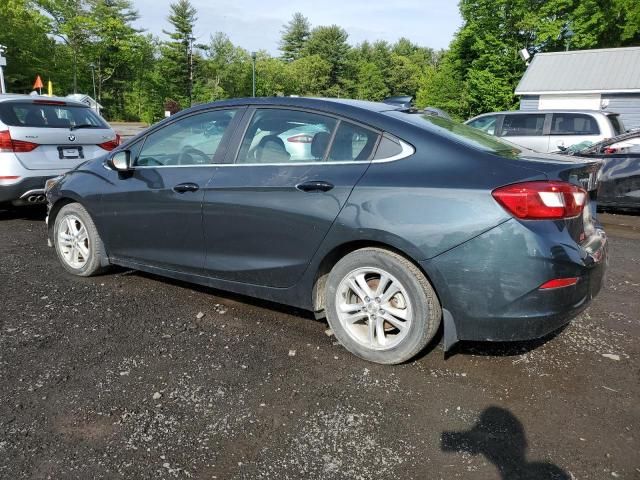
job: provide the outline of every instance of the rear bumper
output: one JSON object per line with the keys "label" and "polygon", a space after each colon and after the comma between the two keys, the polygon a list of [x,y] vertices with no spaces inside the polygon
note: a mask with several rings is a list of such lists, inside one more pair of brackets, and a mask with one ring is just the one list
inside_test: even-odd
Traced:
{"label": "rear bumper", "polygon": [[[49,176],[27,177],[14,184],[8,185],[0,185],[0,202],[6,202],[11,201],[17,204],[28,204],[33,203],[28,201],[25,194],[34,195],[44,195],[44,188],[46,180],[55,176],[55,175]],[[38,203],[45,203],[44,199]],[[24,196],[26,198],[20,198]]]}
{"label": "rear bumper", "polygon": [[[493,341],[519,341],[540,338],[560,328],[585,309],[601,289],[608,259],[607,236],[600,229],[583,245],[576,245],[566,233],[558,229],[549,237],[549,231],[542,232],[530,229],[519,221],[512,220],[438,257],[422,263],[423,268],[431,275],[442,304],[451,313],[456,340]],[[568,287],[546,290],[538,287],[552,278],[579,277],[578,283]]]}

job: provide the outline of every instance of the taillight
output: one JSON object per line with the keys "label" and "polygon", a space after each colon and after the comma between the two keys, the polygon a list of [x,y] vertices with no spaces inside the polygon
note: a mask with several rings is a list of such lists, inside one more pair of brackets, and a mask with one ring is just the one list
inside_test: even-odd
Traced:
{"label": "taillight", "polygon": [[509,185],[497,189],[492,192],[493,197],[509,212],[517,218],[530,220],[545,219],[559,219],[576,217],[581,214],[587,199],[587,192],[581,188],[569,183],[557,181],[536,181]]}
{"label": "taillight", "polygon": [[544,290],[561,288],[576,285],[579,279],[578,277],[569,277],[567,278],[560,278],[551,280],[545,283],[538,288]]}
{"label": "taillight", "polygon": [[0,131],[0,152],[9,152],[22,153],[29,152],[33,150],[39,146],[38,144],[30,142],[12,139],[9,130]]}
{"label": "taillight", "polygon": [[300,134],[287,138],[288,143],[289,142],[296,143],[312,143],[313,139],[313,135],[305,134]]}
{"label": "taillight", "polygon": [[101,148],[105,150],[110,151],[114,149],[118,146],[120,145],[120,135],[118,134],[117,133],[115,139],[99,144],[97,145]]}

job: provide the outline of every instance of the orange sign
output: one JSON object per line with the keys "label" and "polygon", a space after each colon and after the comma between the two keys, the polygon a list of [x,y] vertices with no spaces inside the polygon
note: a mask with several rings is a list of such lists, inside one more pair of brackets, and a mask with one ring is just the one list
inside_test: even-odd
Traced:
{"label": "orange sign", "polygon": [[40,89],[44,87],[43,83],[40,76],[38,74],[37,77],[33,86],[33,89]]}

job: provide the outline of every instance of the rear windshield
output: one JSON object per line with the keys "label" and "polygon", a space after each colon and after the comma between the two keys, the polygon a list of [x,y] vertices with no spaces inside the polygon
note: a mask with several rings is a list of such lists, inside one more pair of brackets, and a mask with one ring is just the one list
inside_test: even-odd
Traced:
{"label": "rear windshield", "polygon": [[5,124],[10,126],[42,128],[67,128],[81,126],[84,128],[98,128],[102,129],[109,128],[103,119],[88,107],[72,105],[59,105],[41,104],[22,102],[0,102],[0,120]]}
{"label": "rear windshield", "polygon": [[516,145],[502,141],[475,128],[441,117],[393,111],[387,113],[413,124],[426,128],[454,141],[461,143],[470,147],[496,155],[511,158],[516,157],[522,152]]}

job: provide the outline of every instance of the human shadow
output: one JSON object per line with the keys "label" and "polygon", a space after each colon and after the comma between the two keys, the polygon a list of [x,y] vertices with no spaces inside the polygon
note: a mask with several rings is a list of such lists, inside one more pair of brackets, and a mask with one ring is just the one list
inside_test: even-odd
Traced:
{"label": "human shadow", "polygon": [[571,476],[558,466],[547,462],[529,462],[526,458],[526,452],[528,445],[524,428],[521,422],[509,411],[499,407],[493,406],[484,410],[477,422],[470,430],[456,432],[446,431],[441,434],[441,449],[445,452],[459,452],[474,455],[482,454],[497,467],[503,480],[570,480]]}

